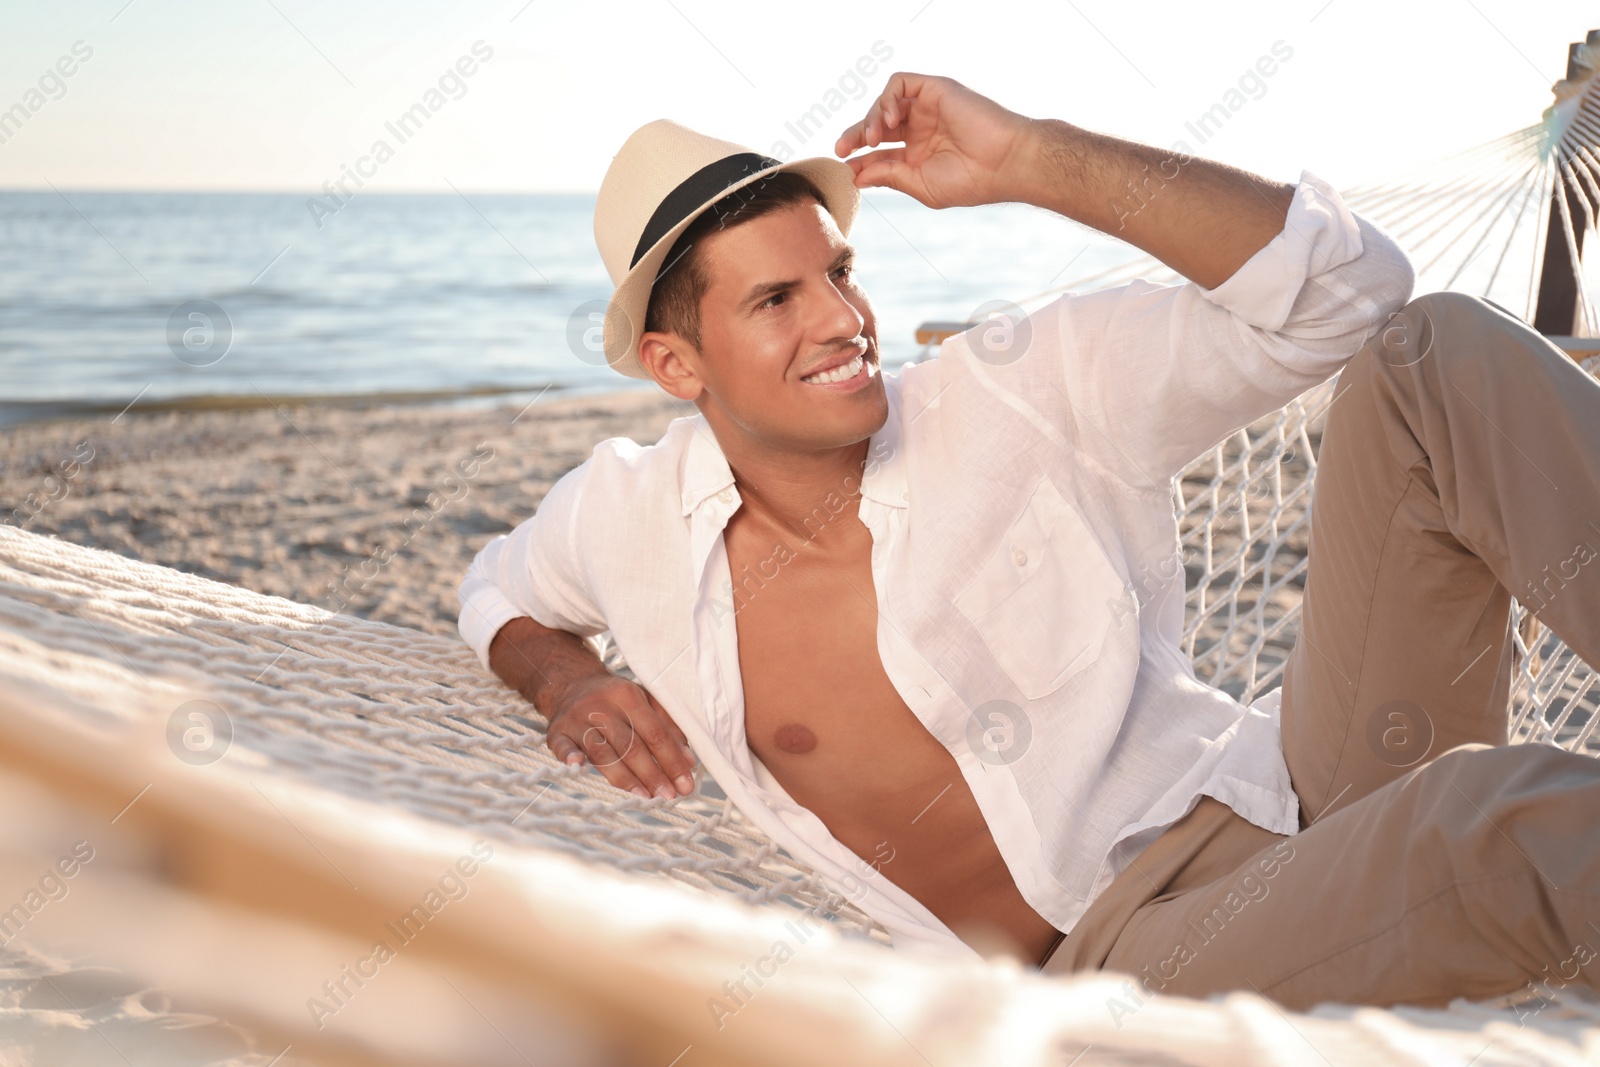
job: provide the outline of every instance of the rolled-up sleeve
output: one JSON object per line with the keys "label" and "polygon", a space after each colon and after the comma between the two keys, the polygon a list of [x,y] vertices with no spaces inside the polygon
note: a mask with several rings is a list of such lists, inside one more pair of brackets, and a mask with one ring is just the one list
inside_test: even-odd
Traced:
{"label": "rolled-up sleeve", "polygon": [[583,562],[578,553],[580,505],[592,462],[587,461],[562,476],[546,495],[534,514],[507,534],[496,536],[476,555],[458,589],[460,605],[457,629],[487,669],[489,645],[500,629],[513,618],[528,617],[542,625],[587,638],[604,632],[608,628],[590,593]]}
{"label": "rolled-up sleeve", "polygon": [[1415,274],[1405,253],[1385,234],[1350,211],[1336,191],[1306,171],[1298,182],[1283,230],[1224,282],[1210,290],[1193,283],[1163,286],[1141,281],[1091,294],[1069,294],[1055,302],[1065,385],[1080,445],[1127,480],[1147,488],[1164,484],[1214,444],[1330,377],[1410,299]]}

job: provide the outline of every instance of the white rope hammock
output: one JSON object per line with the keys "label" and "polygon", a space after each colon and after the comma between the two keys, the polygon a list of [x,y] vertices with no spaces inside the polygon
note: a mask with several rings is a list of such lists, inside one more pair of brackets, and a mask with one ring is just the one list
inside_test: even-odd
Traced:
{"label": "white rope hammock", "polygon": [[[122,729],[162,729],[175,712],[199,706],[232,730],[200,808],[228,808],[222,785],[248,780],[260,795],[320,812],[300,836],[334,835],[340,870],[403,853],[411,836],[363,841],[361,820],[392,820],[486,839],[509,855],[571,857],[597,901],[615,877],[645,884],[642,899],[678,909],[670,882],[691,888],[712,917],[690,936],[705,958],[738,959],[714,932],[744,901],[788,922],[810,916],[835,934],[796,974],[837,975],[847,959],[863,983],[898,971],[884,931],[770,842],[707,781],[695,795],[671,801],[645,800],[610,786],[593,769],[564,767],[548,753],[541,717],[484,671],[461,642],[349,617],[0,526],[0,756],[57,784]],[[1299,611],[1320,418],[1338,385],[1336,378],[1225,441],[1183,473],[1175,496],[1188,571],[1185,646],[1199,677],[1247,701],[1279,684]],[[1102,1049],[1167,1051],[1191,1063],[1304,1063],[1302,1052],[1282,1045],[1284,1015],[1250,997],[1144,1012],[1113,1027],[1105,1006],[1117,985],[1102,975],[1051,982],[1002,967],[917,966],[900,1019],[928,1046],[947,1050],[1001,1038],[975,1021],[955,1025],[926,1013],[942,980],[984,989],[997,1013],[1050,1010],[1006,1058],[931,1061],[1045,1063],[1051,1041],[1069,1032]],[[1522,1026],[1508,1012],[1459,1006],[1454,1014],[1376,1012],[1322,1022],[1328,1047],[1362,1050],[1351,1062],[1382,1062],[1407,1048],[1436,1050],[1445,1062],[1500,1063],[1509,1019],[1521,1062],[1578,1062],[1575,1042],[1600,1041],[1600,1013],[1566,998]],[[1592,753],[1600,694],[1595,671],[1513,604],[1518,657],[1509,711],[1515,741],[1541,740]],[[88,783],[119,779],[128,796],[178,762],[169,752],[103,761]],[[871,1022],[859,1003],[821,1008],[799,979],[789,993],[762,996],[853,1031]],[[314,1047],[318,1038],[248,999],[226,1002],[255,1023]],[[822,1062],[819,1057],[769,1043],[733,1062]],[[65,763],[52,764],[50,738],[78,737]],[[623,947],[589,946],[615,971]],[[377,1062],[424,1062],[391,1048]],[[1181,1020],[1180,1042],[1156,1022]],[[566,956],[560,968],[593,966]],[[614,649],[607,664],[627,674]]]}
{"label": "white rope hammock", "polygon": [[[1600,116],[1600,83],[1590,80],[1582,97],[1583,112],[1576,114],[1577,99],[1572,100],[1573,122],[1560,123],[1553,108],[1543,121],[1468,150],[1418,166],[1391,182],[1340,190],[1350,209],[1380,226],[1408,252],[1417,271],[1416,293],[1446,290],[1471,293],[1492,301],[1531,322],[1536,298],[1539,261],[1555,181],[1584,184],[1591,197],[1600,196],[1599,159],[1593,149],[1572,143],[1578,132],[1588,137],[1590,116]],[[1180,283],[1183,279],[1159,261],[1141,253],[1103,270],[1020,300],[1024,309],[1065,291],[1089,291],[1143,278],[1160,283]],[[1579,277],[1581,336],[1592,336],[1598,319]],[[1564,235],[1577,263],[1575,230],[1568,224]]]}
{"label": "white rope hammock", "polygon": [[[1185,561],[1189,569],[1183,646],[1200,678],[1247,703],[1278,685],[1297,630],[1307,557],[1311,497],[1322,418],[1339,385],[1337,377],[1309,391],[1277,413],[1233,435],[1183,471],[1176,498]],[[1517,657],[1510,695],[1510,735],[1514,741],[1541,741],[1588,753],[1600,753],[1600,739],[1593,738],[1600,695],[1595,669],[1578,658],[1513,597],[1510,617]],[[1600,357],[1583,364],[1593,374],[1600,366]]]}

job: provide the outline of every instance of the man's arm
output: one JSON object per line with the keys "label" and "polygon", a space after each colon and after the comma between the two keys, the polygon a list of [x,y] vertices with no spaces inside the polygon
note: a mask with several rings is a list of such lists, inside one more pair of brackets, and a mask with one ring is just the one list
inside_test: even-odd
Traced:
{"label": "man's arm", "polygon": [[962,376],[1028,407],[1068,433],[1076,446],[1135,487],[1157,490],[1216,442],[1334,375],[1409,297],[1415,276],[1405,254],[1377,228],[1350,213],[1336,192],[1307,172],[1291,187],[1218,164],[1018,115],[949,79],[896,73],[862,120],[846,130],[834,149],[840,153],[883,141],[905,142],[849,159],[858,186],[891,186],[932,207],[1023,201],[1054,210],[1129,240],[1191,277],[1186,285],[1157,285],[1141,280],[1088,293],[1068,293],[1028,316],[1027,346],[1007,359],[959,358],[941,372],[953,382]]}
{"label": "man's arm", "polygon": [[934,208],[1020,201],[1051,210],[1135,245],[1207,289],[1220,285],[1282,230],[1295,188],[1222,164],[1089,131],[1056,119],[1032,119],[1008,110],[951,79],[906,73],[894,74],[866,117],[843,132],[834,149],[840,156],[887,140],[904,142],[904,147],[882,149],[847,161],[857,173],[857,186],[891,186]]}
{"label": "man's arm", "polygon": [[612,785],[645,795],[667,797],[692,791],[694,761],[685,736],[653,696],[637,684],[610,673],[585,639],[603,632],[607,623],[591,595],[578,551],[578,508],[589,466],[586,462],[558,480],[533,514],[510,533],[492,539],[474,559],[460,585],[459,632],[485,666],[532,703],[548,721],[547,742],[554,756],[570,764],[591,761]]}
{"label": "man's arm", "polygon": [[1220,163],[1088,131],[1059,120],[1026,120],[1020,165],[1008,173],[1012,186],[1006,197],[1054,211],[1135,245],[1202,287],[1219,287],[1282,230],[1295,188]]}

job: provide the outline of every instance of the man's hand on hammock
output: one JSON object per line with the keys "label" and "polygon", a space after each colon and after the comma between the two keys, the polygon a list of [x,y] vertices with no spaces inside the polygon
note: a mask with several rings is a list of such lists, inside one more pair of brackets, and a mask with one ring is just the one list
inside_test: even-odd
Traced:
{"label": "man's hand on hammock", "polygon": [[555,697],[546,740],[555,757],[569,764],[593,763],[611,784],[644,796],[672,797],[692,792],[694,761],[684,734],[651,694],[639,685],[607,672],[576,680]]}
{"label": "man's hand on hammock", "polygon": [[490,667],[507,685],[530,701],[548,719],[547,743],[556,758],[570,764],[593,763],[612,785],[647,796],[669,797],[692,792],[694,760],[683,733],[656,700],[641,687],[610,672],[583,639],[570,633],[546,627],[525,615],[508,621],[494,636],[487,652]]}
{"label": "man's hand on hammock", "polygon": [[860,148],[901,141],[903,147],[883,148],[846,161],[856,175],[857,187],[887,186],[907,194],[930,208],[970,206],[1008,201],[1017,197],[1012,178],[1031,151],[1029,140],[1033,120],[1009,110],[950,78],[902,72],[894,73],[863,119],[846,129],[833,149],[841,158]]}

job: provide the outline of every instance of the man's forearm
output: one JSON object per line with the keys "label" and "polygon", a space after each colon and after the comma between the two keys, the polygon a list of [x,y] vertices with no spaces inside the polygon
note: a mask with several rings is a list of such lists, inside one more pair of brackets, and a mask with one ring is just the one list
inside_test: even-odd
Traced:
{"label": "man's forearm", "polygon": [[489,647],[489,667],[502,681],[534,703],[541,713],[548,714],[563,688],[573,681],[609,672],[588,644],[574,634],[545,627],[527,616],[509,620],[496,634]]}
{"label": "man's forearm", "polygon": [[1030,120],[1009,199],[1049,209],[1135,245],[1207,289],[1218,287],[1283,229],[1295,186],[1269,180],[1226,165],[1085,130],[1055,119]]}

